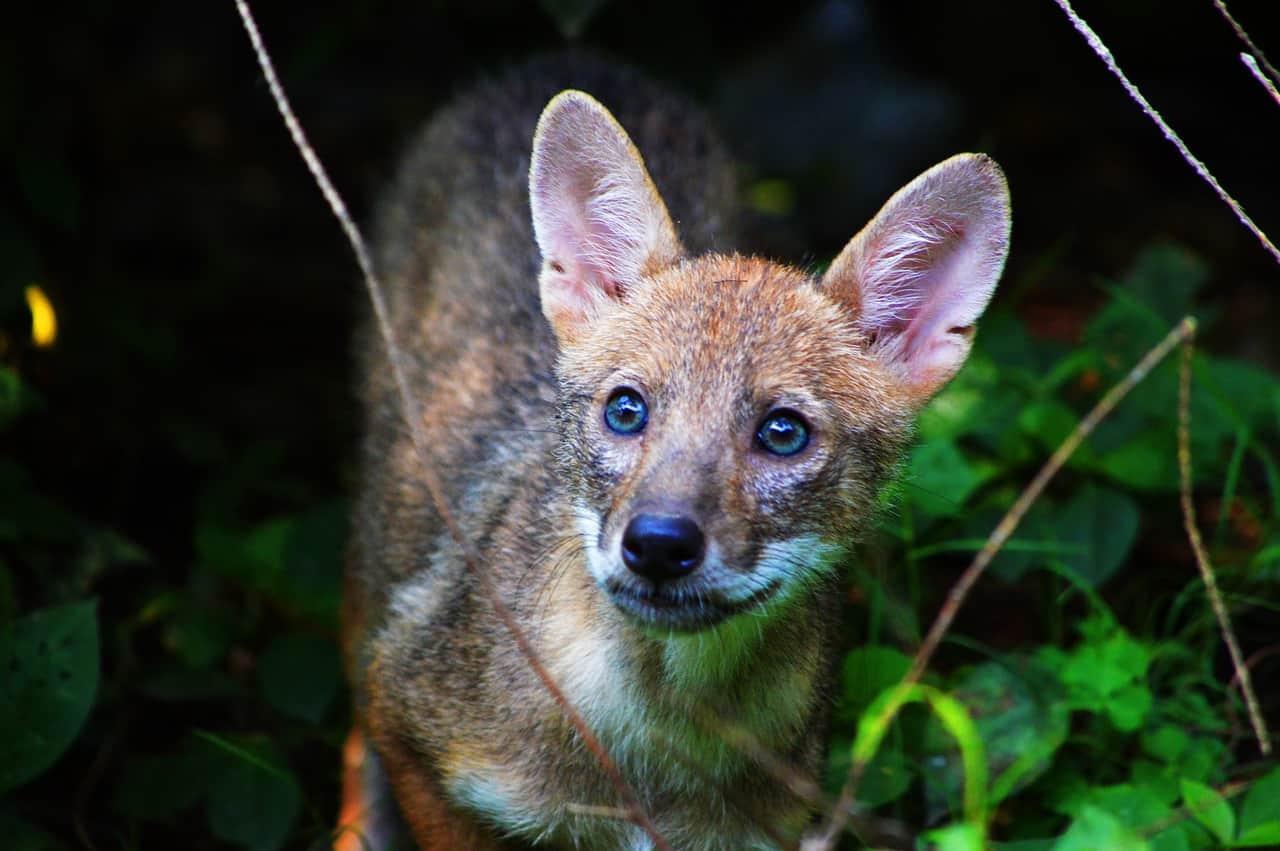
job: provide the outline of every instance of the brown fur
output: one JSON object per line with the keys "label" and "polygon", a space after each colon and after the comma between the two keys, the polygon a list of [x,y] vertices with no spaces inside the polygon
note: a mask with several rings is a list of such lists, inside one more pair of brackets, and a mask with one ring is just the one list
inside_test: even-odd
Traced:
{"label": "brown fur", "polygon": [[[639,624],[616,607],[588,569],[590,549],[613,538],[640,506],[676,506],[699,522],[716,551],[715,573],[727,583],[750,576],[775,548],[802,538],[839,562],[873,516],[876,496],[895,464],[922,395],[876,356],[855,304],[834,299],[822,283],[797,270],[732,253],[732,177],[722,149],[696,110],[633,74],[581,57],[544,60],[469,93],[433,121],[413,148],[379,221],[379,260],[430,456],[459,523],[549,670],[610,752],[669,842],[681,849],[774,847],[776,837],[793,842],[811,815],[808,805],[762,768],[755,755],[763,748],[799,778],[816,775],[827,708],[838,570],[830,564],[784,592],[763,588],[762,603],[711,628],[669,633]],[[359,724],[377,748],[361,765],[364,786],[348,790],[345,811],[353,824],[390,824],[396,819],[362,791],[387,782],[419,848],[646,848],[635,826],[599,813],[619,804],[614,789],[508,637],[430,505],[381,342],[367,328],[360,344],[367,430],[344,610],[344,642]],[[543,104],[567,86],[585,89],[609,104],[638,147],[688,254],[645,271],[644,285],[609,297],[617,302],[593,327],[557,341],[539,306],[540,258],[530,227],[526,179],[534,127]],[[752,442],[762,414],[776,404],[805,409],[814,437],[802,457],[773,458]],[[600,412],[612,387],[637,387],[652,401],[653,417],[643,436],[624,440],[604,427]],[[597,542],[584,538],[582,513],[600,519]],[[781,573],[809,553],[783,548]]]}

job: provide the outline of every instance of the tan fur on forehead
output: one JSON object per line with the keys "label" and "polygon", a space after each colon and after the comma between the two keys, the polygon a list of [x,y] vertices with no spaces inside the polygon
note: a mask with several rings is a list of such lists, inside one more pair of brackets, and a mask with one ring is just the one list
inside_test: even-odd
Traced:
{"label": "tan fur on forehead", "polygon": [[843,420],[897,421],[910,415],[913,397],[869,350],[864,334],[847,310],[819,289],[815,280],[797,269],[752,257],[710,255],[681,262],[648,280],[586,338],[563,353],[562,367],[581,375],[615,370],[643,372],[637,378],[661,378],[670,394],[706,396],[745,391],[763,395],[779,393],[782,403],[798,394],[819,394],[814,403],[832,406]]}

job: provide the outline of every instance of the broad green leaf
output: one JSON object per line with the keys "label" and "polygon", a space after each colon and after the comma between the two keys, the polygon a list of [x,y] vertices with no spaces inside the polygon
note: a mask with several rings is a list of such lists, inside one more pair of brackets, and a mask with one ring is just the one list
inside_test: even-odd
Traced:
{"label": "broad green leaf", "polygon": [[[1280,394],[1280,380],[1274,374],[1246,362],[1231,359],[1206,357],[1198,362],[1196,391],[1201,391],[1218,403],[1227,407],[1233,417],[1255,431],[1274,428],[1273,417]],[[1234,424],[1228,422],[1223,428],[1232,429]],[[1193,429],[1201,424],[1193,418]]]}
{"label": "broad green leaf", "polygon": [[938,851],[985,851],[984,831],[973,825],[962,823],[926,832],[921,838],[927,843],[926,847]]}
{"label": "broad green leaf", "polygon": [[220,746],[215,750],[221,757],[219,770],[213,780],[206,805],[209,827],[218,838],[255,851],[274,851],[284,844],[301,806],[301,796],[296,779],[283,764],[283,760],[273,745],[259,741],[230,741],[213,737]]}
{"label": "broad green leaf", "polygon": [[1235,815],[1230,806],[1217,791],[1206,785],[1184,777],[1180,782],[1184,805],[1196,820],[1205,827],[1224,844],[1230,843],[1235,834]]}
{"label": "broad green leaf", "polygon": [[904,486],[915,508],[926,514],[938,516],[950,516],[963,508],[970,495],[994,474],[994,466],[985,462],[972,462],[950,441],[934,440],[917,446],[911,454]]}
{"label": "broad green leaf", "polygon": [[1182,728],[1167,724],[1156,728],[1143,731],[1141,738],[1143,750],[1148,754],[1166,763],[1174,763],[1186,750],[1190,742],[1190,737]]}
{"label": "broad green leaf", "polygon": [[894,648],[875,645],[870,645],[853,649],[846,656],[843,663],[841,677],[841,697],[837,709],[837,718],[850,722],[855,721],[877,696],[902,679],[910,668],[910,658]]}
{"label": "broad green leaf", "polygon": [[986,819],[988,770],[984,747],[976,727],[962,703],[939,689],[921,684],[908,686],[894,685],[880,695],[859,719],[857,735],[851,748],[851,760],[866,764],[879,750],[897,712],[908,703],[922,703],[926,705],[956,743],[960,751],[964,780],[964,818],[969,823],[984,824]]}
{"label": "broad green leaf", "polygon": [[268,592],[280,604],[305,616],[321,619],[336,624],[348,524],[349,508],[344,502],[336,501],[317,506],[297,516],[283,550],[283,568]]}
{"label": "broad green leaf", "polygon": [[223,659],[235,640],[238,624],[234,613],[226,608],[209,604],[205,601],[189,598],[178,608],[168,622],[164,634],[165,647],[190,668],[200,670],[212,668]]}
{"label": "broad green leaf", "polygon": [[1280,847],[1280,821],[1273,821],[1256,825],[1250,829],[1242,831],[1231,847],[1258,847],[1273,848]]}
{"label": "broad green leaf", "polygon": [[[890,744],[881,748],[875,755],[864,771],[863,780],[858,789],[858,799],[861,806],[876,807],[900,798],[910,788],[915,775],[914,760],[908,758],[891,738]],[[848,737],[837,735],[831,738],[824,780],[824,788],[832,795],[838,795],[846,781],[851,763],[851,750],[852,742]]]}
{"label": "broad green leaf", "polygon": [[1105,705],[1106,713],[1117,729],[1126,732],[1131,732],[1138,729],[1152,707],[1153,699],[1150,690],[1143,684],[1134,683],[1121,688],[1110,694]]}
{"label": "broad green leaf", "polygon": [[[1066,738],[1068,727],[1068,713],[1065,705],[1057,701],[1052,683],[1030,664],[1023,666],[1024,674],[1020,675],[1004,664],[989,662],[963,672],[952,684],[951,694],[966,707],[983,741],[992,775],[997,778],[991,786],[991,801],[996,803],[1010,793],[1025,786],[1042,773],[1049,763],[1049,759]],[[931,720],[925,731],[924,749],[935,755],[926,759],[926,795],[939,805],[958,797],[962,781],[959,753],[937,723]]]}
{"label": "broad green leaf", "polygon": [[1066,832],[1053,846],[1053,851],[1148,851],[1150,845],[1116,817],[1096,805],[1086,805],[1081,808]]}
{"label": "broad green leaf", "polygon": [[[1013,538],[997,554],[988,568],[989,572],[1005,582],[1015,582],[1028,571],[1062,557],[1065,547],[1056,534],[1057,504],[1052,498],[1045,496],[1036,501],[1021,522]],[[983,545],[1006,511],[1015,496],[1002,494],[992,500],[985,500],[982,506],[966,514],[964,521],[965,534],[972,535],[976,544],[970,551],[975,552]]]}
{"label": "broad green leaf", "polygon": [[[1018,426],[1044,449],[1050,452],[1054,451],[1075,428],[1080,418],[1078,414],[1064,403],[1056,399],[1045,399],[1031,403],[1023,409],[1018,418]],[[1087,444],[1080,447],[1073,459],[1078,461],[1089,456],[1091,452]]]}
{"label": "broad green leaf", "polygon": [[1137,505],[1130,497],[1118,491],[1088,483],[1079,489],[1061,510],[1057,518],[1058,538],[1071,547],[1061,558],[1079,577],[1092,587],[1097,587],[1110,578],[1126,559],[1137,537],[1140,515]]}
{"label": "broad green leaf", "polygon": [[[1252,783],[1244,798],[1240,813],[1240,839],[1243,843],[1246,838],[1261,834],[1275,836],[1280,829],[1280,768],[1276,768]],[[1280,845],[1280,837],[1275,842]]]}
{"label": "broad green leaf", "polygon": [[1072,688],[1073,697],[1103,699],[1130,685],[1145,674],[1151,655],[1144,646],[1119,630],[1101,641],[1085,643],[1075,650],[1062,670],[1062,681]]}
{"label": "broad green leaf", "polygon": [[260,657],[257,670],[257,679],[264,696],[273,707],[287,716],[318,724],[326,713],[339,689],[341,677],[337,650],[331,642],[308,634],[285,634],[275,639]]}
{"label": "broad green leaf", "polygon": [[1165,804],[1173,806],[1180,798],[1180,791],[1179,787],[1180,771],[1176,764],[1171,765],[1144,758],[1134,758],[1130,770],[1130,779],[1133,784],[1141,787]]}
{"label": "broad green leaf", "polygon": [[1097,462],[1098,469],[1117,483],[1129,489],[1156,492],[1173,492],[1177,487],[1176,446],[1172,423],[1175,408],[1170,408],[1169,421],[1144,432],[1116,449],[1101,455]]}
{"label": "broad green leaf", "polygon": [[99,678],[98,627],[94,602],[82,602],[42,610],[20,618],[0,630],[0,671],[4,672],[0,717],[0,793],[42,774],[58,759],[75,738],[89,715]]}

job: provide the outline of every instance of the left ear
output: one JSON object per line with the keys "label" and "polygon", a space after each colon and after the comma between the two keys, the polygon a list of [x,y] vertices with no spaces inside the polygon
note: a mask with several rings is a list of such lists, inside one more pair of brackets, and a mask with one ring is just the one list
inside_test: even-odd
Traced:
{"label": "left ear", "polygon": [[1003,173],[994,161],[981,154],[960,154],[932,167],[896,193],[839,254],[822,280],[822,288],[852,311],[875,352],[896,371],[921,403],[953,377],[969,353],[975,323],[992,296],[1006,259],[1011,225],[1008,190]]}
{"label": "left ear", "polygon": [[562,346],[575,340],[640,283],[643,277],[679,260],[683,251],[667,210],[633,142],[611,114],[593,98],[583,92],[568,90],[551,99],[539,120],[534,138],[529,180],[532,223],[544,264],[539,279],[542,308]]}

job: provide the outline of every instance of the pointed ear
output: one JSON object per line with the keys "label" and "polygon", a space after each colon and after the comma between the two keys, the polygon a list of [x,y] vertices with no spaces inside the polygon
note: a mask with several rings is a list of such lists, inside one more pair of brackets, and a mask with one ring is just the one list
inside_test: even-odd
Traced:
{"label": "pointed ear", "polygon": [[963,363],[969,352],[975,323],[990,299],[1006,259],[1010,229],[1009,197],[1005,177],[994,161],[981,154],[960,154],[932,167],[896,193],[862,231],[849,242],[823,277],[823,289],[854,312],[873,349],[899,373],[921,403],[944,385]]}
{"label": "pointed ear", "polygon": [[561,342],[571,341],[587,329],[596,317],[624,298],[643,276],[677,260],[683,252],[669,215],[631,139],[604,106],[582,92],[570,90],[553,97],[541,115],[534,138],[529,182],[533,227],[543,262],[539,279],[542,309]]}

